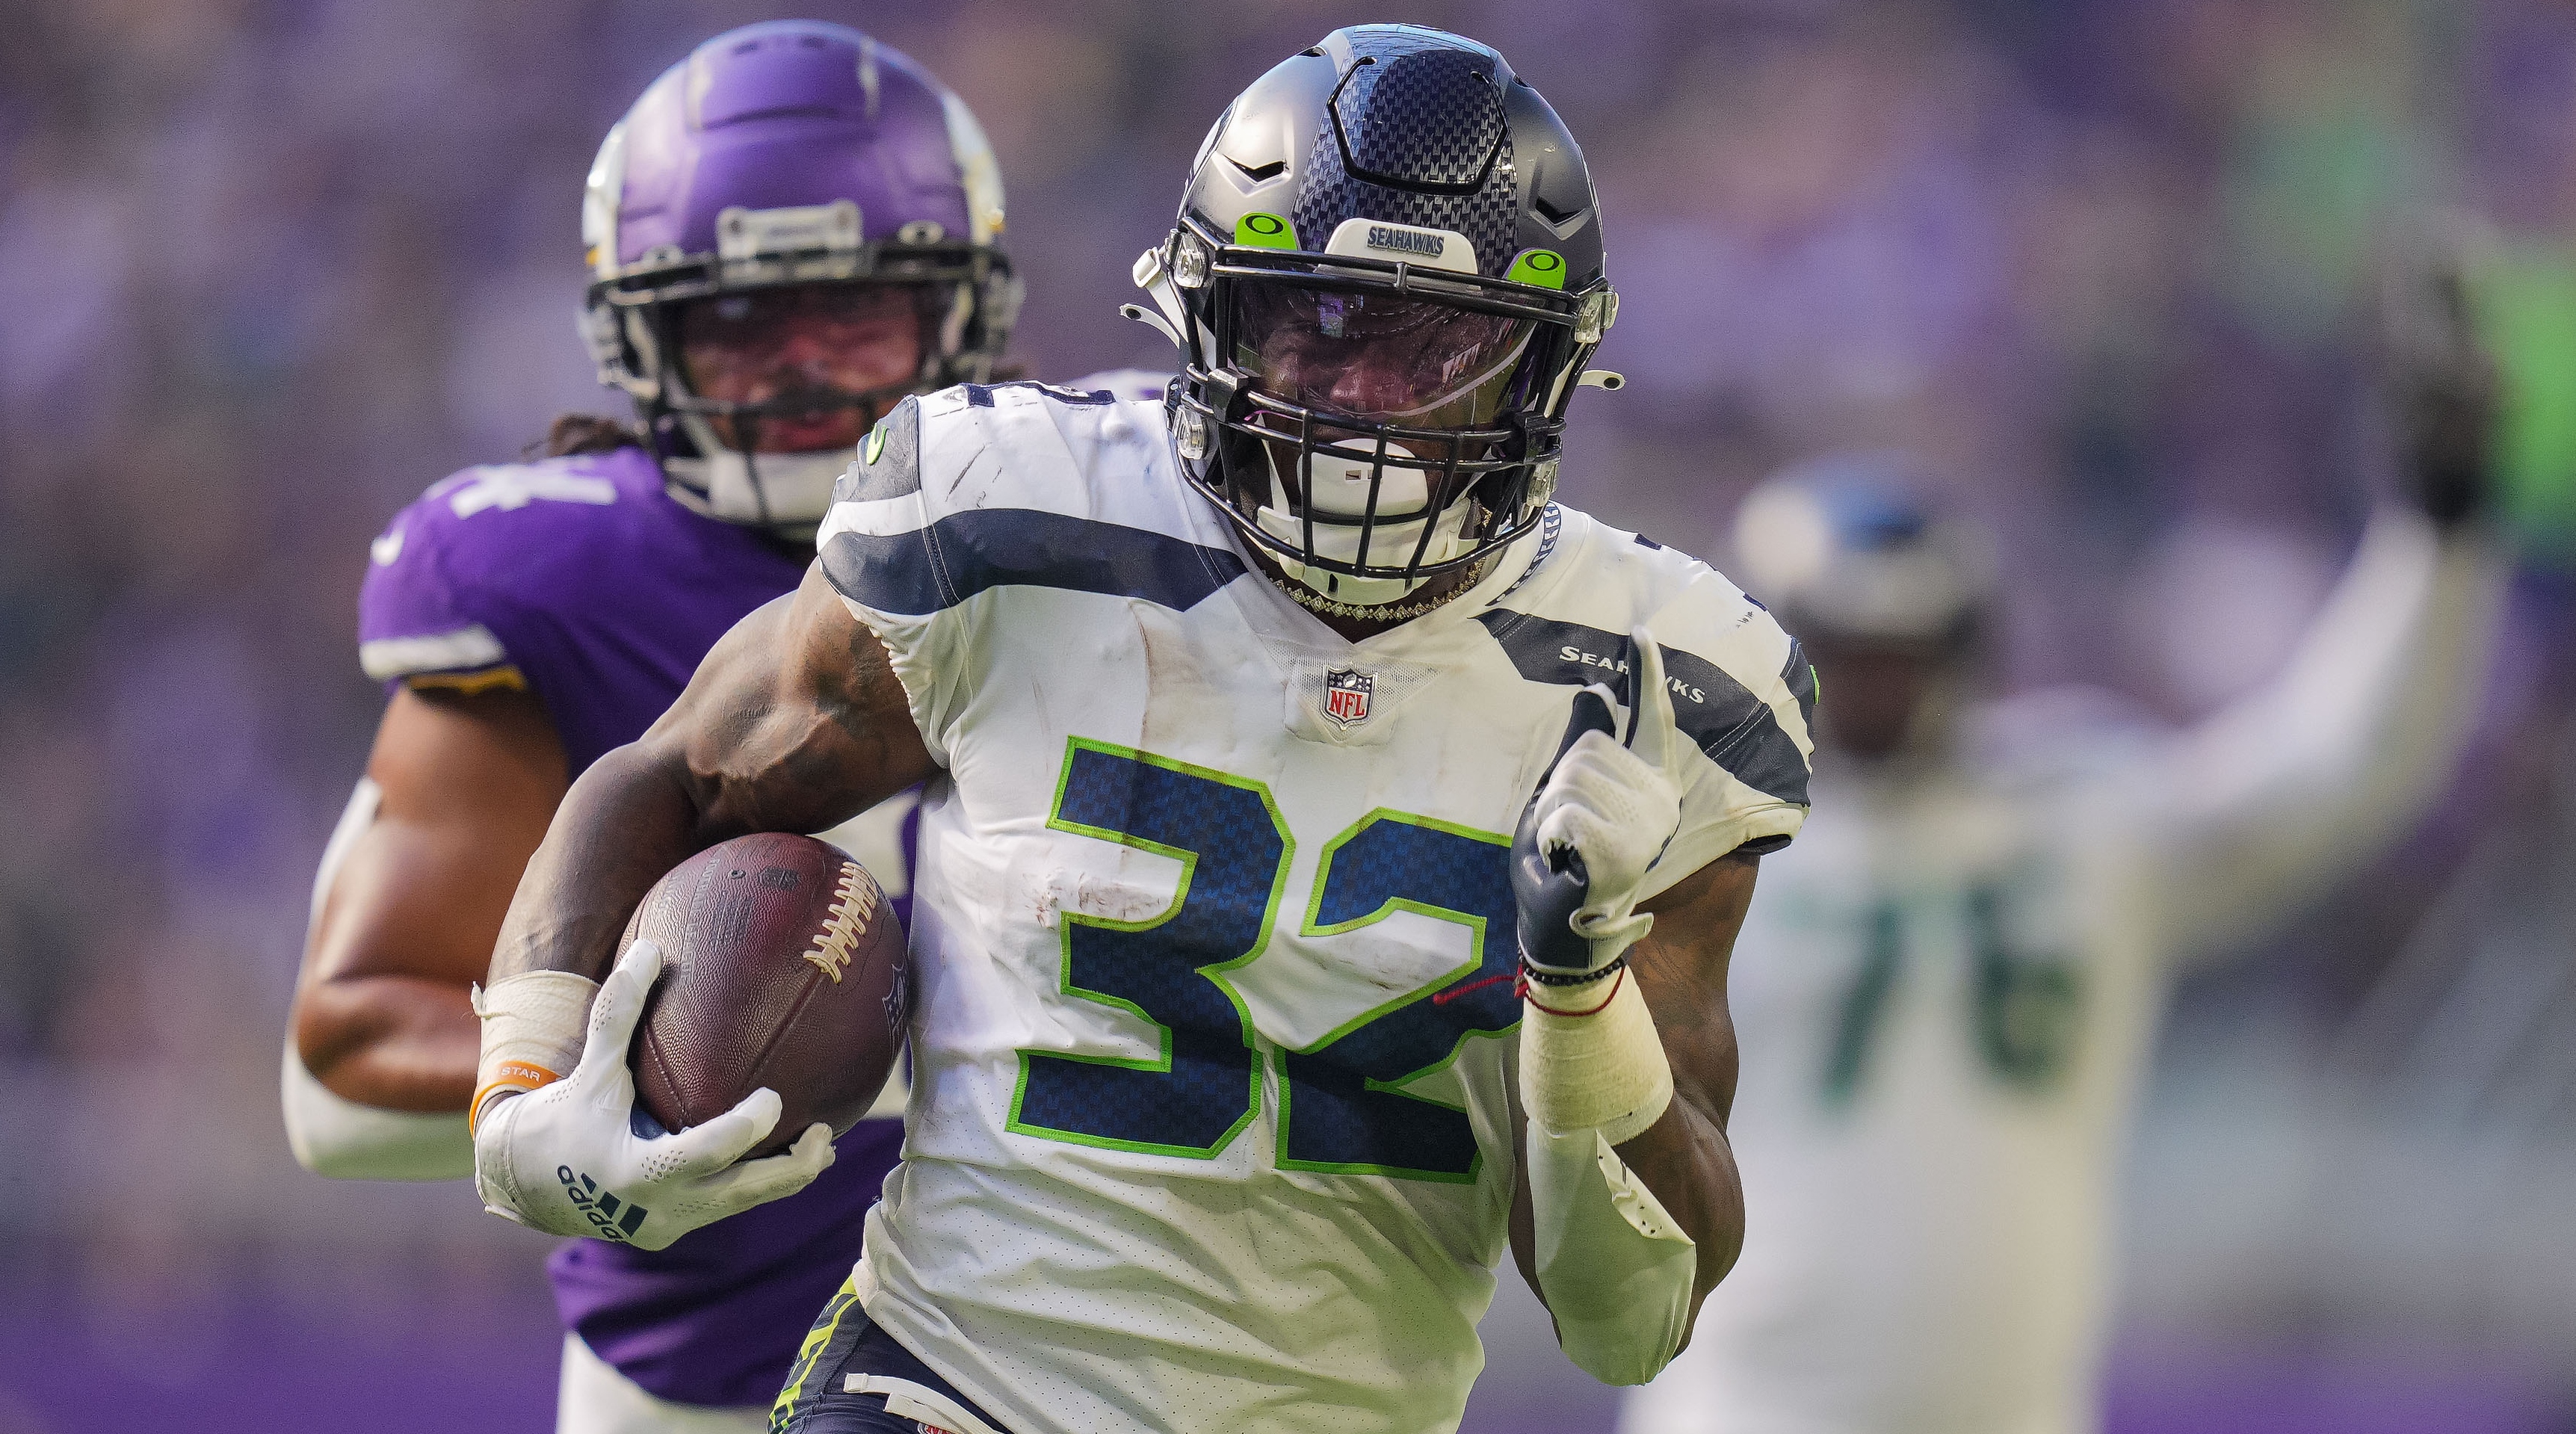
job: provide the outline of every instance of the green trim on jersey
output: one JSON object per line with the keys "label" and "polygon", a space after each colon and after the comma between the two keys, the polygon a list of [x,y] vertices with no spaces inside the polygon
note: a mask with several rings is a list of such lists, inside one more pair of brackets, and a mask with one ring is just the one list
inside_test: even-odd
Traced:
{"label": "green trim on jersey", "polygon": [[1242,955],[1194,969],[1219,989],[1237,1013],[1246,1050],[1256,1050],[1257,1035],[1245,1000],[1222,975],[1250,963],[1266,951],[1295,852],[1295,842],[1268,787],[1260,782],[1116,744],[1070,735],[1047,822],[1049,829],[1095,838],[1180,861],[1182,869],[1172,902],[1159,915],[1139,921],[1124,921],[1069,911],[1061,912],[1059,988],[1066,996],[1126,1010],[1155,1029],[1160,1046],[1157,1058],[1144,1059],[1025,1049],[1017,1051],[1019,1065],[1006,1131],[1097,1148],[1202,1159],[1215,1159],[1258,1116],[1261,1106],[1261,1062],[1252,1059],[1245,1112],[1207,1147],[1133,1141],[1027,1123],[1021,1118],[1034,1056],[1164,1075],[1172,1071],[1172,1030],[1130,1000],[1076,986],[1071,975],[1073,933],[1078,925],[1132,933],[1150,930],[1177,918],[1188,898],[1199,854],[1105,828],[1066,820],[1061,814],[1077,751],[1087,750],[1246,790],[1258,795],[1282,845],[1255,944]]}
{"label": "green trim on jersey", "polygon": [[[1343,1023],[1294,1053],[1312,1056],[1365,1026],[1477,974],[1483,965],[1488,923],[1486,916],[1407,897],[1391,896],[1369,914],[1326,925],[1317,920],[1329,886],[1333,862],[1340,849],[1382,821],[1392,821],[1493,845],[1508,851],[1511,838],[1461,824],[1381,807],[1367,814],[1327,842],[1322,850],[1311,898],[1299,933],[1303,938],[1340,935],[1372,926],[1401,910],[1467,927],[1471,951],[1466,962]],[[1483,1151],[1480,1145],[1466,1172],[1437,1171],[1367,1162],[1298,1161],[1287,1154],[1294,1086],[1286,1066],[1288,1051],[1282,1047],[1274,1057],[1279,1074],[1280,1114],[1274,1139],[1274,1158],[1279,1168],[1316,1173],[1377,1176],[1472,1185],[1481,1175]],[[1518,1029],[1518,1020],[1495,1031],[1464,1030],[1443,1056],[1389,1082],[1364,1076],[1363,1089],[1409,1099],[1467,1116],[1467,1108],[1402,1088],[1455,1065],[1469,1038],[1502,1036]]]}

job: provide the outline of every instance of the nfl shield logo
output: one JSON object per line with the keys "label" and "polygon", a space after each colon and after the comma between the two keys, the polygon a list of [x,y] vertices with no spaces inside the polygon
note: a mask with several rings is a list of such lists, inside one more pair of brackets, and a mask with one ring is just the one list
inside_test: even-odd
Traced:
{"label": "nfl shield logo", "polygon": [[1346,729],[1366,719],[1369,714],[1374,684],[1374,676],[1347,669],[1329,671],[1325,677],[1324,714],[1341,727]]}

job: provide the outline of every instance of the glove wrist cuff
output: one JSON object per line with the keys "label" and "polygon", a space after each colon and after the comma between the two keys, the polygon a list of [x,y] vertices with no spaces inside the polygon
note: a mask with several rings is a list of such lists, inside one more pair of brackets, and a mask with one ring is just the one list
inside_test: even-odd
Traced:
{"label": "glove wrist cuff", "polygon": [[1588,924],[1580,917],[1575,918],[1571,929],[1588,943],[1589,962],[1578,968],[1537,961],[1524,950],[1521,963],[1527,984],[1561,988],[1596,981],[1624,964],[1631,949],[1652,929],[1653,916],[1633,913],[1614,922],[1598,921]]}
{"label": "glove wrist cuff", "polygon": [[469,1108],[469,1123],[479,1123],[488,1107],[504,1096],[540,1089],[570,1073],[579,1060],[591,1005],[599,989],[599,983],[566,970],[518,973],[472,992],[472,1007],[482,1023],[476,1089]]}
{"label": "glove wrist cuff", "polygon": [[499,1110],[490,1121],[481,1122],[473,1137],[474,1160],[473,1171],[477,1193],[488,1211],[526,1226],[531,1223],[524,1212],[509,1148],[510,1120],[507,1110]]}

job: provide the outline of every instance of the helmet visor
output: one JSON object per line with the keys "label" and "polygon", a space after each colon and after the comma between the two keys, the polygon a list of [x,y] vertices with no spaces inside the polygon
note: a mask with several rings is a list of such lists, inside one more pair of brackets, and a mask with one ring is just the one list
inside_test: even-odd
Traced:
{"label": "helmet visor", "polygon": [[1403,427],[1457,429],[1491,426],[1513,404],[1538,326],[1533,320],[1473,311],[1426,299],[1269,282],[1231,284],[1233,361],[1270,397],[1322,412]]}
{"label": "helmet visor", "polygon": [[[681,374],[694,396],[736,409],[713,420],[727,443],[745,447],[735,427],[757,426],[751,446],[764,451],[808,451],[852,445],[901,394],[923,380],[926,306],[952,287],[814,282],[720,294],[687,300],[675,307]],[[754,424],[736,424],[736,417],[756,419]]]}

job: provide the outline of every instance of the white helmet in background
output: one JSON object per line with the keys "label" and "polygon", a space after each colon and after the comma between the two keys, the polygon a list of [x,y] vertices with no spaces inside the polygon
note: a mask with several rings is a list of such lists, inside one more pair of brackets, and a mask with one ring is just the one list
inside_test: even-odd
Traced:
{"label": "white helmet in background", "polygon": [[1736,563],[1731,574],[1801,640],[1814,643],[1927,644],[1964,657],[1987,623],[1995,580],[1982,536],[1960,523],[1936,518],[1921,499],[1922,486],[1901,454],[1850,452],[1802,462],[1760,483],[1743,501],[1734,524]]}

